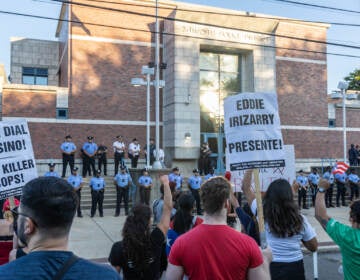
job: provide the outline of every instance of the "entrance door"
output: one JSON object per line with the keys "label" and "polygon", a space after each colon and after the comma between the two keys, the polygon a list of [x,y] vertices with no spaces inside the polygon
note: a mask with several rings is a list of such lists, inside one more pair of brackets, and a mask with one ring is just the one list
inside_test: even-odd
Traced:
{"label": "entrance door", "polygon": [[226,168],[225,163],[225,149],[226,145],[225,141],[225,137],[223,133],[201,133],[201,143],[207,142],[212,152],[210,156],[211,160],[211,164],[214,168],[215,169],[215,173],[219,175],[223,175],[225,171]]}

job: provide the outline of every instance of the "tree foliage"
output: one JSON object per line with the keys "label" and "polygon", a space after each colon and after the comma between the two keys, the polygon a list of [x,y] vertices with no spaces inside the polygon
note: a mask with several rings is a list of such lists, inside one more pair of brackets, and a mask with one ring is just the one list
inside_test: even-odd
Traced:
{"label": "tree foliage", "polygon": [[354,71],[349,74],[349,75],[344,78],[345,81],[349,82],[349,85],[348,89],[351,90],[360,90],[360,69],[355,69]]}

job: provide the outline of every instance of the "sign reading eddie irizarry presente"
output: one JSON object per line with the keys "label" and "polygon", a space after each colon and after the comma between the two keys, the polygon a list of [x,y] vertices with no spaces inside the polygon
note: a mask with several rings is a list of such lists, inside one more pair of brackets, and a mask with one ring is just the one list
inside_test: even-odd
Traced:
{"label": "sign reading eddie irizarry presente", "polygon": [[241,93],[236,95],[227,97],[224,101],[224,120],[226,140],[227,156],[227,161],[229,161],[231,171],[248,169],[281,167],[285,166],[284,146],[281,132],[276,93]]}

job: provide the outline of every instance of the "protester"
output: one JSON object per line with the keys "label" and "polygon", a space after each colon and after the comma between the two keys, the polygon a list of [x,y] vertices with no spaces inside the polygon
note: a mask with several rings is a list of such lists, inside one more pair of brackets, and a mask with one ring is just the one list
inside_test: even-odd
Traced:
{"label": "protester", "polygon": [[349,219],[351,226],[343,224],[328,216],[325,204],[324,197],[325,192],[330,186],[329,182],[323,179],[319,183],[319,190],[316,197],[315,212],[315,216],[321,225],[328,234],[340,248],[342,256],[342,261],[344,277],[344,280],[355,280],[359,279],[360,271],[360,200],[355,200],[350,206],[350,212]]}
{"label": "protester", "polygon": [[164,202],[162,216],[158,225],[150,233],[151,210],[149,206],[143,204],[139,204],[134,207],[131,214],[126,219],[122,232],[123,240],[119,242],[114,243],[110,252],[109,261],[115,268],[118,272],[122,271],[125,279],[132,279],[136,280],[147,279],[159,279],[161,275],[161,258],[164,247],[163,248],[170,221],[170,215],[172,207],[172,200],[168,177],[166,174],[160,177],[161,182],[164,186]]}
{"label": "protester", "polygon": [[77,197],[71,185],[59,178],[51,177],[40,177],[30,181],[23,187],[21,201],[20,205],[17,212],[17,227],[18,237],[24,245],[28,246],[29,254],[14,261],[0,267],[0,278],[10,280],[53,279],[61,279],[65,280],[72,279],[121,279],[115,271],[108,267],[85,260],[74,255],[68,248],[69,233],[75,214],[77,206]]}
{"label": "protester", "polygon": [[195,201],[192,195],[184,193],[179,197],[178,202],[179,208],[176,212],[174,217],[170,224],[169,230],[167,234],[166,254],[169,255],[172,246],[177,238],[181,235],[200,224],[203,222],[203,219],[197,216],[193,216],[192,213],[194,206]]}
{"label": "protester", "polygon": [[[305,216],[300,214],[299,210],[293,197],[293,191],[288,181],[283,179],[277,179],[270,184],[264,196],[263,206],[266,240],[273,252],[273,260],[270,266],[271,280],[287,280],[291,274],[291,280],[305,280],[303,257],[301,247],[301,243],[309,250],[313,252],[316,251],[318,246],[315,232]],[[255,196],[251,189],[252,169],[245,172],[243,183],[243,191],[249,204],[254,214],[257,213],[257,208]],[[296,182],[297,188],[300,186]]]}
{"label": "protester", "polygon": [[240,280],[244,279],[255,280],[265,280],[270,279],[269,270],[269,263],[271,260],[271,253],[270,249],[266,249],[263,256],[255,241],[250,237],[239,232],[226,225],[226,215],[231,187],[229,182],[224,177],[214,177],[205,182],[201,188],[201,197],[205,213],[204,218],[204,222],[195,228],[179,237],[173,245],[170,254],[168,267],[166,273],[166,279],[182,279],[185,272],[190,279],[232,279]]}
{"label": "protester", "polygon": [[[156,225],[160,222],[162,215],[163,208],[164,202],[164,186],[162,183],[160,186],[160,191],[161,197],[157,199],[154,200],[152,204],[153,218],[153,224]],[[175,182],[171,182],[169,179],[169,184],[173,200],[174,200],[175,184]],[[173,207],[171,211],[171,218],[175,215],[176,211],[177,210]]]}

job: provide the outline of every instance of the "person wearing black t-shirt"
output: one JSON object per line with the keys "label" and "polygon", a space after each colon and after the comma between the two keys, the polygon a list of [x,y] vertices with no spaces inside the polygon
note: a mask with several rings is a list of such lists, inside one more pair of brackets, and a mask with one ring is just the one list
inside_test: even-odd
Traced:
{"label": "person wearing black t-shirt", "polygon": [[164,199],[163,212],[160,221],[154,229],[150,232],[151,211],[150,207],[143,204],[139,204],[134,207],[125,222],[122,232],[123,240],[113,244],[108,260],[111,264],[119,273],[122,271],[125,279],[135,279],[139,280],[144,279],[160,279],[162,271],[165,269],[162,262],[165,252],[165,247],[166,237],[170,222],[170,216],[172,208],[172,198],[167,174],[160,177],[161,182],[164,186]]}

